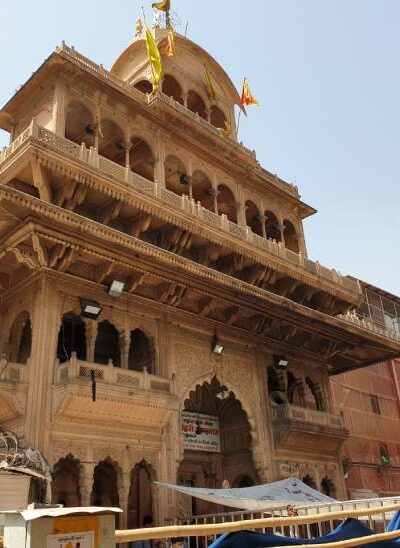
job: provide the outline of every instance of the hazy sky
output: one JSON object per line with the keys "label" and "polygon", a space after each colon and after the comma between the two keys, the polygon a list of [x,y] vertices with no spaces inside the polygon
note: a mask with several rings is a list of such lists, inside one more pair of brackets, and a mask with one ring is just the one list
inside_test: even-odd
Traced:
{"label": "hazy sky", "polygon": [[[305,221],[305,230],[310,258],[319,260],[322,264],[359,277],[384,289],[400,295],[400,255],[398,251],[400,228],[399,150],[400,144],[400,86],[399,65],[400,43],[400,0],[172,0],[173,6],[188,37],[209,51],[225,68],[239,89],[243,76],[247,76],[261,107],[250,109],[248,118],[241,123],[240,139],[250,148],[255,148],[264,167],[299,186],[303,200],[319,210],[315,216]],[[62,40],[107,68],[133,37],[135,21],[143,5],[148,8],[152,2],[146,0],[80,1],[20,0],[12,2],[0,0],[0,103],[5,102]],[[7,144],[7,135],[0,132],[0,146]]]}

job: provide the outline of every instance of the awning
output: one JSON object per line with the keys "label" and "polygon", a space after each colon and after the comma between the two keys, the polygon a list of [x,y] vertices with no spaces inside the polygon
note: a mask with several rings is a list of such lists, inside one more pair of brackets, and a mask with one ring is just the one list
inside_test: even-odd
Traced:
{"label": "awning", "polygon": [[297,506],[322,503],[330,504],[336,502],[336,500],[312,488],[296,478],[290,478],[263,485],[241,488],[219,489],[195,488],[157,482],[156,484],[176,491],[180,493],[218,504],[237,508],[245,510],[260,510],[283,507],[289,504]]}

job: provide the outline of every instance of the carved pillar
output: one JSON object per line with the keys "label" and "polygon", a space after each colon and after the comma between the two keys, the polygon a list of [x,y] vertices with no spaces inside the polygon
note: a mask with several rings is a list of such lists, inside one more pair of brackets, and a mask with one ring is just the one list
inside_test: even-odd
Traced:
{"label": "carved pillar", "polygon": [[121,354],[121,367],[125,369],[129,369],[129,353],[131,341],[131,334],[129,329],[121,333],[119,337]]}
{"label": "carved pillar", "polygon": [[91,462],[82,463],[80,479],[81,504],[83,506],[91,506],[91,495],[93,483],[93,477],[94,473],[95,463]]}
{"label": "carved pillar", "polygon": [[285,245],[284,232],[284,227],[283,223],[281,219],[278,220],[278,221],[280,237],[280,241]]}
{"label": "carved pillar", "polygon": [[130,486],[131,481],[130,480],[130,472],[123,471],[121,479],[121,483],[119,491],[119,495],[120,507],[123,511],[119,518],[119,529],[126,529],[128,526],[127,518],[128,516],[129,496]]}
{"label": "carved pillar", "polygon": [[59,77],[55,83],[54,92],[52,115],[52,131],[61,137],[65,137],[66,111],[66,86],[64,80]]}
{"label": "carved pillar", "polygon": [[166,183],[165,180],[165,145],[164,140],[162,134],[158,131],[156,139],[156,157],[157,157],[155,165],[155,182],[159,184],[161,187],[165,188]]}
{"label": "carved pillar", "polygon": [[187,92],[183,92],[182,95],[183,103],[186,108],[187,108],[187,104],[188,94]]}
{"label": "carved pillar", "polygon": [[86,330],[86,360],[89,362],[94,362],[95,345],[97,336],[98,324],[95,320],[85,320]]}
{"label": "carved pillar", "polygon": [[128,143],[124,143],[125,157],[125,166],[126,168],[130,168],[130,156],[131,144],[129,141]]}

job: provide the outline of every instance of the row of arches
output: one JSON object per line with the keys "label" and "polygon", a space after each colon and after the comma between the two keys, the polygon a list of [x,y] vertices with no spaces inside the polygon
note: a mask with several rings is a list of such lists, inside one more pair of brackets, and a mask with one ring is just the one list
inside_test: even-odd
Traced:
{"label": "row of arches", "polygon": [[336,491],[336,487],[332,479],[327,476],[323,477],[320,483],[319,488],[314,478],[311,475],[307,474],[302,478],[303,483],[307,485],[316,490],[318,490],[326,495],[336,499],[337,494]]}
{"label": "row of arches", "polygon": [[322,389],[319,383],[314,381],[308,376],[299,376],[291,371],[284,371],[277,369],[270,365],[267,370],[268,380],[268,392],[270,396],[272,405],[281,405],[287,402],[292,405],[322,411],[326,411],[326,404]]}
{"label": "row of arches", "polygon": [[[171,97],[178,103],[184,106],[189,110],[210,123],[215,127],[221,129],[226,129],[227,118],[223,111],[215,104],[209,105],[207,101],[197,92],[191,89],[185,93],[181,85],[176,78],[169,74],[165,74],[162,84],[162,92],[169,97]],[[133,86],[140,91],[147,94],[152,92],[152,85],[148,80],[142,79]]]}
{"label": "row of arches", "polygon": [[[120,466],[109,457],[100,462],[94,467],[89,500],[83,500],[82,486],[83,464],[71,454],[61,459],[53,466],[52,504],[61,504],[66,507],[77,507],[87,504],[104,507],[120,507],[123,499],[120,495],[122,479],[122,472]],[[139,528],[143,523],[145,516],[153,516],[153,502],[152,481],[156,480],[154,471],[149,463],[143,460],[132,468],[129,478],[130,482],[128,496],[127,521],[127,528]],[[118,527],[118,515],[116,515],[116,524]]]}

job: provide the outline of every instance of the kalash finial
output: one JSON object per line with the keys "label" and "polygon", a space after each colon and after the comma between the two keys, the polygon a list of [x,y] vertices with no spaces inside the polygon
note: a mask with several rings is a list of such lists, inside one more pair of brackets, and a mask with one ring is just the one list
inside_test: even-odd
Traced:
{"label": "kalash finial", "polygon": [[135,37],[137,37],[137,38],[142,36],[143,28],[143,24],[141,19],[139,17],[137,21],[136,20],[135,31]]}

